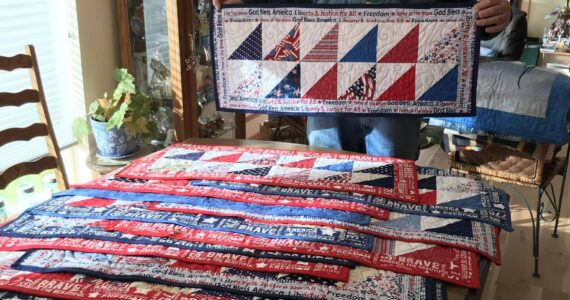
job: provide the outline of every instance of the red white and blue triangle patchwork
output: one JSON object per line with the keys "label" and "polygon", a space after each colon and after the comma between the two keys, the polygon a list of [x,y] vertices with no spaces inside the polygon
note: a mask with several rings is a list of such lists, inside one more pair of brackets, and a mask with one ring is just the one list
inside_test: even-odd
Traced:
{"label": "red white and blue triangle patchwork", "polygon": [[463,6],[441,8],[409,5],[387,8],[379,6],[355,7],[330,7],[322,5],[273,9],[244,5],[231,6],[214,13],[211,19],[213,31],[212,45],[218,106],[222,110],[314,115],[325,114],[360,114],[469,115],[474,109],[478,44],[473,6]]}
{"label": "red white and blue triangle patchwork", "polygon": [[271,149],[197,145],[183,143],[174,145],[133,162],[118,172],[116,176],[139,179],[190,179],[223,180],[237,182],[275,185],[288,187],[315,188],[326,190],[347,191],[375,195],[412,203],[419,201],[415,163],[411,161],[385,157],[377,157],[358,154],[354,155]]}

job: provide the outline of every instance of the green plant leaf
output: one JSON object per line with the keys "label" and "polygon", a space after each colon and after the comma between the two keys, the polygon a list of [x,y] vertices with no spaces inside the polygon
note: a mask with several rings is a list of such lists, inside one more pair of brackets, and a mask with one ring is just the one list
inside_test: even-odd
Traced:
{"label": "green plant leaf", "polygon": [[136,92],[134,81],[134,77],[128,73],[128,70],[123,68],[124,69],[115,69],[113,76],[116,82],[117,82],[117,86],[113,94],[113,99],[116,105],[123,95],[123,94],[130,93],[135,94]]}
{"label": "green plant leaf", "polygon": [[129,110],[131,113],[132,120],[135,122],[140,118],[147,118],[151,111],[152,99],[148,96],[143,94],[139,95],[131,96],[131,100],[129,103]]}
{"label": "green plant leaf", "polygon": [[105,110],[101,107],[98,101],[94,101],[90,106],[88,115],[93,118],[99,121],[105,122],[106,120],[105,114]]}
{"label": "green plant leaf", "polygon": [[109,119],[105,128],[107,130],[109,130],[113,128],[119,128],[123,125],[124,117],[128,109],[128,105],[126,103],[122,103],[119,109],[115,112],[113,114]]}

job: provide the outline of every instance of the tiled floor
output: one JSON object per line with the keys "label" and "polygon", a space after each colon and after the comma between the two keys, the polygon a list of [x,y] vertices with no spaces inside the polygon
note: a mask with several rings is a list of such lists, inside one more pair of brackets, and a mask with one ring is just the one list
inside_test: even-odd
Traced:
{"label": "tiled floor", "polygon": [[[540,250],[540,278],[531,277],[533,267],[532,252],[532,227],[529,214],[518,195],[512,190],[513,186],[505,185],[498,185],[506,190],[511,196],[511,209],[514,232],[502,232],[502,267],[493,266],[490,271],[483,295],[483,299],[496,300],[539,300],[570,300],[570,177],[566,183],[566,193],[563,204],[559,227],[559,235],[557,239],[551,237],[553,223],[543,222],[541,227]],[[418,165],[433,166],[444,169],[448,168],[447,155],[436,146],[422,151]],[[535,191],[529,188],[515,187],[529,201],[533,210],[536,205]],[[561,177],[554,178],[554,185],[557,190],[561,182]],[[546,210],[553,210],[547,205]]]}

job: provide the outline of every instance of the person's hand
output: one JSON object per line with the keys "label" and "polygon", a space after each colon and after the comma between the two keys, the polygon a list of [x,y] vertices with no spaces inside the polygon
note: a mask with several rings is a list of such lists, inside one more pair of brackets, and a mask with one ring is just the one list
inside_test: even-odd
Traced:
{"label": "person's hand", "polygon": [[477,20],[476,22],[478,26],[486,26],[485,31],[488,33],[496,33],[504,30],[509,23],[511,18],[511,10],[510,6],[509,1],[505,0],[479,0],[474,6],[476,14]]}
{"label": "person's hand", "polygon": [[241,0],[213,0],[213,4],[217,11],[219,11],[220,10],[222,5],[229,4],[240,4],[241,2]]}

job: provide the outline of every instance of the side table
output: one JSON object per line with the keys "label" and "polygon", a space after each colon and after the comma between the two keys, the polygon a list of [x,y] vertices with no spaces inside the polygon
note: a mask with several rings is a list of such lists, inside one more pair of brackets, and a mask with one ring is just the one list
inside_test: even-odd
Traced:
{"label": "side table", "polygon": [[555,70],[564,74],[569,74],[570,64],[570,53],[568,52],[549,51],[542,49],[540,51],[540,57],[539,66],[545,68],[550,68]]}
{"label": "side table", "polygon": [[86,160],[86,164],[89,169],[96,172],[100,175],[103,175],[111,172],[128,164],[134,160],[145,156],[160,149],[159,147],[149,144],[145,144],[140,146],[140,150],[135,153],[127,157],[121,158],[109,158],[100,156],[95,153],[95,150],[92,151]]}

